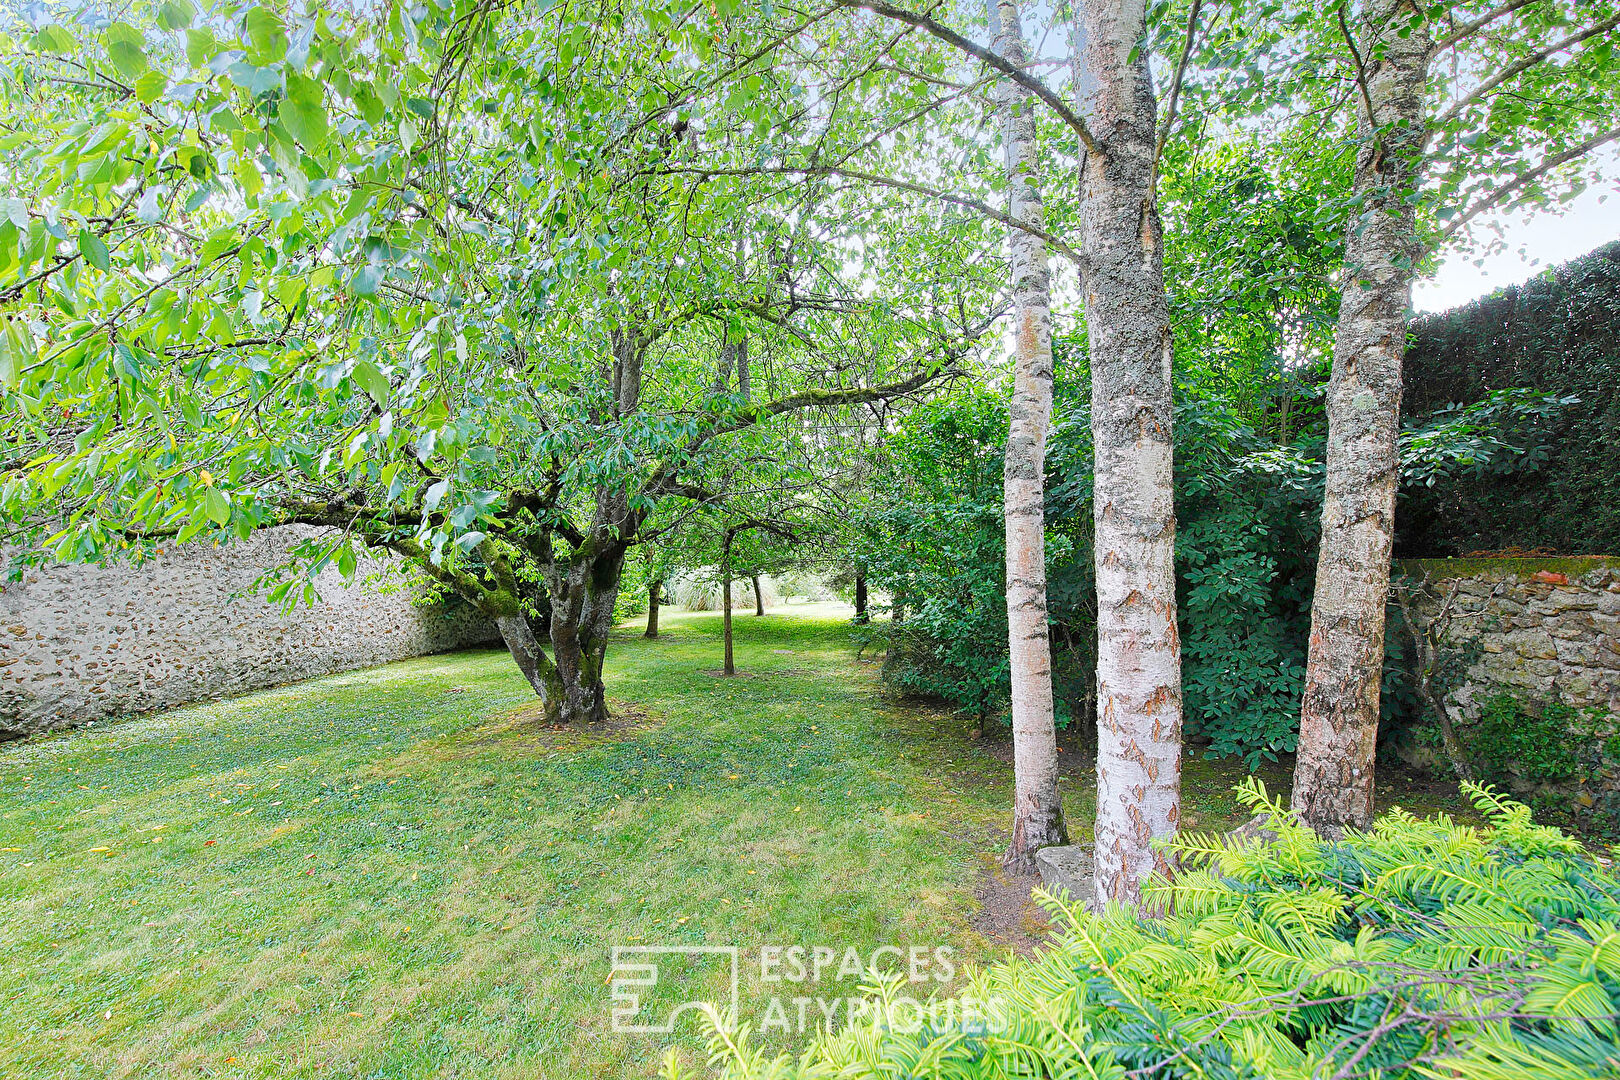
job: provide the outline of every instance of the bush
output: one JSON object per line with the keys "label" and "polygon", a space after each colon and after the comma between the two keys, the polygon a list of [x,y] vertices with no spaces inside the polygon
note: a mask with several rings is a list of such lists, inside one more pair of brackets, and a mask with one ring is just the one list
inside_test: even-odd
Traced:
{"label": "bush", "polygon": [[[978,1020],[916,1024],[892,986],[875,986],[874,1020],[821,1038],[801,1059],[774,1058],[749,1045],[747,1030],[714,1038],[711,1066],[726,1079],[1079,1077],[1136,1080],[1343,1077],[1547,1080],[1614,1075],[1620,1056],[1620,881],[1557,830],[1532,824],[1530,810],[1476,786],[1469,791],[1490,825],[1480,829],[1392,810],[1369,833],[1324,843],[1254,784],[1239,793],[1266,816],[1274,843],[1185,834],[1171,845],[1185,867],[1176,882],[1153,885],[1147,899],[1175,913],[1157,921],[1116,908],[1100,916],[1055,900],[1048,904],[1061,927],[1045,949],[977,972],[967,996],[988,1004]],[[664,1075],[684,1076],[672,1057]]]}

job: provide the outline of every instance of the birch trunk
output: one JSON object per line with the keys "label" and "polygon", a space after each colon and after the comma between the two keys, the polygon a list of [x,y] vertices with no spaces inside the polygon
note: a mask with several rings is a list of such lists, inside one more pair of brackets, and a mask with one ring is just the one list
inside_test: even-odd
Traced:
{"label": "birch trunk", "polygon": [[1374,768],[1398,467],[1397,440],[1402,389],[1401,367],[1409,316],[1414,261],[1418,254],[1415,212],[1410,197],[1420,184],[1424,93],[1431,44],[1427,25],[1401,5],[1381,0],[1362,11],[1360,56],[1380,58],[1365,76],[1353,193],[1360,210],[1347,229],[1346,272],[1327,398],[1326,485],[1292,808],[1320,834],[1337,839],[1346,828],[1366,828],[1373,814]]}
{"label": "birch trunk", "polygon": [[[1008,255],[1015,309],[1015,364],[1008,439],[1004,459],[1004,509],[1011,701],[1015,787],[1011,843],[1002,863],[1010,872],[1034,873],[1034,853],[1042,847],[1068,843],[1059,793],[1044,554],[1044,454],[1053,394],[1049,266],[1044,241],[1028,232],[1011,228],[1008,238]],[[999,90],[1011,217],[1044,229],[1032,94],[1005,80]],[[995,50],[1013,64],[1026,62],[1018,0],[992,0],[990,11]]]}
{"label": "birch trunk", "polygon": [[1080,111],[1100,147],[1084,160],[1082,182],[1083,287],[1092,379],[1092,425],[1095,459],[1094,511],[1098,640],[1098,725],[1095,905],[1116,901],[1140,906],[1142,881],[1152,872],[1171,873],[1175,867],[1150,842],[1173,834],[1179,824],[1182,706],[1174,569],[1175,520],[1172,481],[1172,351],[1162,265],[1162,237],[1156,205],[1156,105],[1145,50],[1131,58],[1144,36],[1144,0],[1081,0],[1075,24],[1076,80]]}

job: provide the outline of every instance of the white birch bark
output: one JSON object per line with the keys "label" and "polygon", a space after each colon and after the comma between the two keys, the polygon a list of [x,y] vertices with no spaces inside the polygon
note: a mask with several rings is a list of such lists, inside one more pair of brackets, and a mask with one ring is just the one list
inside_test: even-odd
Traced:
{"label": "white birch bark", "polygon": [[[1004,460],[1004,508],[1006,551],[1006,582],[1015,781],[1012,839],[1003,864],[1016,873],[1034,873],[1034,853],[1043,846],[1068,843],[1059,793],[1044,554],[1044,457],[1053,393],[1049,261],[1043,240],[1027,231],[1009,229],[1009,265],[1015,309],[1015,364],[1009,430]],[[998,88],[1005,151],[1010,216],[1044,230],[1032,94],[1005,79]],[[995,51],[1013,64],[1026,62],[1018,0],[989,0]]]}
{"label": "white birch bark", "polygon": [[1162,239],[1155,194],[1156,105],[1145,52],[1131,58],[1145,34],[1144,0],[1081,0],[1075,23],[1077,104],[1100,148],[1086,155],[1082,176],[1083,284],[1092,378],[1095,554],[1098,607],[1098,735],[1095,905],[1116,901],[1140,906],[1142,881],[1150,874],[1175,869],[1150,842],[1174,834],[1179,824],[1182,706],[1174,569],[1171,343],[1162,265]]}
{"label": "white birch bark", "polygon": [[1423,103],[1431,43],[1428,27],[1403,4],[1379,0],[1362,10],[1359,54],[1370,62],[1362,80],[1361,137],[1352,189],[1359,209],[1348,225],[1345,278],[1326,405],[1328,428],[1325,497],[1292,807],[1311,826],[1329,838],[1369,824],[1373,814],[1374,768],[1398,467],[1397,443],[1402,389],[1401,368],[1410,309],[1413,266],[1418,254],[1415,211],[1410,198],[1420,183],[1424,122]]}

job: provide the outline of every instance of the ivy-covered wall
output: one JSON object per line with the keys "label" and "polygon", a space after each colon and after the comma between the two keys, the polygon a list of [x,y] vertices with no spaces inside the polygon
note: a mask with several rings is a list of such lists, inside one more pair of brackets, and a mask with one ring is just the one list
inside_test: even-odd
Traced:
{"label": "ivy-covered wall", "polygon": [[1519,387],[1579,397],[1538,432],[1551,454],[1541,469],[1447,482],[1404,498],[1398,518],[1398,551],[1408,555],[1459,555],[1477,551],[1548,549],[1559,554],[1620,554],[1620,289],[1620,242],[1613,243],[1518,286],[1506,288],[1461,308],[1415,322],[1406,358],[1405,412],[1414,416],[1453,402],[1477,402],[1493,391]]}
{"label": "ivy-covered wall", "polygon": [[[178,546],[141,565],[54,566],[29,571],[23,581],[0,586],[0,740],[119,715],[148,711],[419,655],[499,640],[490,622],[463,604],[419,606],[410,588],[380,589],[362,580],[348,585],[331,569],[317,581],[322,601],[286,612],[250,591],[255,578],[282,562],[291,546],[315,529],[293,526],[268,530],[225,548],[196,543]],[[382,569],[374,563],[361,568],[362,575]]]}

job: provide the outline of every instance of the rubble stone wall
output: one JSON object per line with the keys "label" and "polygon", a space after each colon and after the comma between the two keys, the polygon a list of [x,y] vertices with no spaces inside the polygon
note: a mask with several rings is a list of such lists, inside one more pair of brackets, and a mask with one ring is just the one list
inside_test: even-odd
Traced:
{"label": "rubble stone wall", "polygon": [[500,640],[490,621],[461,603],[419,605],[410,587],[386,588],[362,580],[382,568],[380,563],[367,564],[349,585],[332,569],[316,581],[321,601],[286,612],[250,589],[256,577],[283,562],[291,546],[316,531],[299,525],[266,530],[247,540],[219,547],[197,543],[177,546],[140,565],[62,565],[29,570],[21,582],[0,585],[0,740],[114,716],[150,711],[421,655]]}
{"label": "rubble stone wall", "polygon": [[1441,559],[1407,560],[1397,564],[1397,572],[1429,583],[1413,612],[1419,621],[1432,618],[1454,584],[1457,591],[1444,637],[1454,646],[1466,648],[1472,660],[1463,683],[1447,697],[1454,718],[1466,724],[1477,717],[1479,702],[1491,694],[1509,690],[1530,701],[1557,701],[1581,709],[1596,707],[1620,715],[1620,558],[1552,558],[1548,559]]}

